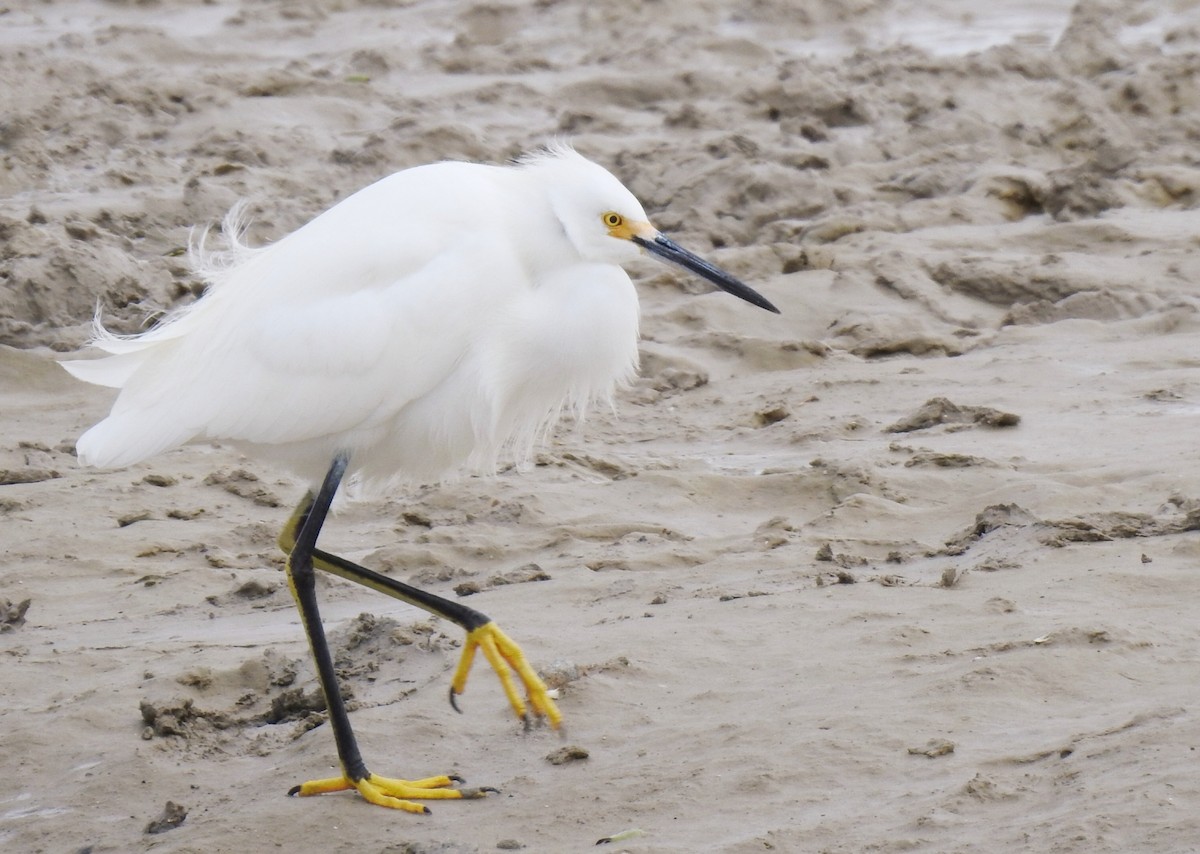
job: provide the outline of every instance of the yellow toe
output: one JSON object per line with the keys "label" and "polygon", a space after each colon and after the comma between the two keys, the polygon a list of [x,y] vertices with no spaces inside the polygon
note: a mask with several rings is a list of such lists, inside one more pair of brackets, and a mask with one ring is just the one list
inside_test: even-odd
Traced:
{"label": "yellow toe", "polygon": [[492,787],[454,788],[453,783],[462,782],[460,777],[439,776],[410,781],[370,774],[364,779],[355,781],[344,775],[338,777],[309,781],[292,789],[288,795],[310,796],[354,789],[368,802],[385,807],[419,814],[430,812],[427,807],[415,801],[422,800],[467,799],[486,797],[486,793],[498,791]]}
{"label": "yellow toe", "polygon": [[[468,633],[459,662],[452,681],[450,697],[452,704],[456,696],[464,692],[476,651],[481,651],[497,674],[512,708],[521,720],[529,722],[531,709],[534,717],[546,719],[554,729],[560,726],[562,717],[545,684],[527,661],[519,645],[502,632],[494,622],[490,622]],[[526,691],[524,699],[514,681],[514,672]]]}

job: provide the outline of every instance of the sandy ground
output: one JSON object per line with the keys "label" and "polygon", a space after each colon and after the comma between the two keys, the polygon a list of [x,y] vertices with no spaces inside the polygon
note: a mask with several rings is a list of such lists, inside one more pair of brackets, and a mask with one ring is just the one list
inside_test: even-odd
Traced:
{"label": "sandy ground", "polygon": [[[635,852],[904,851],[1184,852],[1200,850],[1200,297],[1200,6],[1192,0],[936,3],[822,0],[579,2],[76,2],[8,3],[0,11],[0,342],[0,620],[0,849],[13,852],[437,852],[594,850],[596,839],[638,828],[606,850]],[[503,793],[482,801],[438,804],[427,818],[382,811],[350,795],[288,800],[286,789],[336,763],[273,538],[303,488],[294,478],[217,446],[190,447],[122,472],[80,470],[71,453],[75,436],[105,413],[111,395],[73,382],[52,361],[82,345],[96,300],[120,331],[194,297],[199,287],[179,256],[191,226],[216,221],[237,198],[249,198],[255,241],[275,239],[358,187],[399,168],[446,157],[501,161],[559,135],[627,180],[663,229],[751,282],[784,310],[775,318],[650,264],[638,271],[644,306],[643,379],[580,430],[563,429],[532,466],[345,506],[326,531],[326,547],[450,597],[462,583],[561,688],[566,734],[519,731],[491,674],[478,668],[457,716],[444,699],[461,638],[454,627],[342,581],[320,587],[366,757],[376,771],[408,777],[452,771]],[[169,800],[188,811],[179,827],[146,834]],[[588,758],[555,766],[545,757],[578,746]]]}

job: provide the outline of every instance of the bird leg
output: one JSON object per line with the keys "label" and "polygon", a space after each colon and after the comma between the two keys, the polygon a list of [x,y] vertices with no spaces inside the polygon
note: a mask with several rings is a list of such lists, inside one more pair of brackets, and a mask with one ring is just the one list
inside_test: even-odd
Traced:
{"label": "bird leg", "polygon": [[289,526],[289,545],[286,569],[289,586],[296,602],[309,643],[321,688],[324,695],[342,769],[341,777],[306,782],[290,790],[288,794],[305,796],[354,788],[369,802],[382,806],[418,813],[429,813],[428,808],[411,799],[453,799],[482,797],[493,788],[453,788],[451,784],[462,781],[459,777],[445,776],[409,781],[381,777],[370,772],[362,760],[338,683],[333,661],[319,613],[315,591],[314,561],[316,540],[328,512],[329,506],[346,469],[349,457],[340,454],[334,461],[319,492],[314,496],[308,493]]}
{"label": "bird leg", "polygon": [[[521,649],[488,616],[461,604],[432,594],[324,551],[312,548],[312,556],[314,567],[406,602],[457,624],[467,632],[467,638],[450,689],[450,704],[459,712],[455,697],[464,692],[476,651],[480,649],[496,671],[506,695],[517,716],[529,727],[531,707],[533,718],[545,718],[556,729],[563,720],[544,683],[529,664]],[[311,494],[298,507],[280,535],[279,545],[286,553],[292,550],[313,502]],[[523,685],[528,703],[522,698],[513,678],[514,671]]]}
{"label": "bird leg", "polygon": [[[480,650],[496,672],[512,708],[528,729],[534,719],[546,719],[554,729],[560,726],[562,717],[545,684],[529,664],[522,651],[489,617],[460,603],[443,598],[314,547],[311,551],[313,565],[321,570],[388,595],[455,623],[466,631],[467,637],[450,688],[450,704],[459,712],[456,697],[464,692],[476,651]],[[279,544],[285,553],[292,553],[315,500],[310,493],[298,506],[279,537]],[[522,699],[513,677],[514,671],[524,687],[526,699]]]}

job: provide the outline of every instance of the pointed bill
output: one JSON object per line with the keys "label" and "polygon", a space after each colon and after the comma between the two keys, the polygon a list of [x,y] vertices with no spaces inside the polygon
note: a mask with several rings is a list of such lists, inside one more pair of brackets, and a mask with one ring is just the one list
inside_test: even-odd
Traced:
{"label": "pointed bill", "polygon": [[652,236],[644,237],[635,234],[631,238],[636,244],[657,257],[681,267],[705,279],[728,293],[766,310],[776,313],[781,313],[770,301],[735,277],[675,243],[660,233],[656,233]]}

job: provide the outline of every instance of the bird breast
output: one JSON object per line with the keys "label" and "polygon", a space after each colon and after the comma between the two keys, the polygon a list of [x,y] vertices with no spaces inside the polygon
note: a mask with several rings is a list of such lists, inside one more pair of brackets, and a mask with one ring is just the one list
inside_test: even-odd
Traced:
{"label": "bird breast", "polygon": [[638,302],[632,283],[621,268],[610,264],[578,263],[545,273],[496,325],[492,382],[499,393],[497,409],[513,418],[520,412],[559,407],[582,408],[590,401],[610,398],[616,386],[631,379],[637,368]]}
{"label": "bird breast", "polygon": [[624,271],[615,265],[577,263],[548,272],[494,314],[486,328],[479,331],[449,377],[425,395],[405,406],[387,426],[367,437],[351,461],[367,481],[396,472],[421,480],[434,480],[458,469],[487,470],[508,450],[518,457],[526,455],[566,410],[578,415],[591,403],[610,401],[616,388],[632,379],[637,370],[639,310],[635,289]]}

